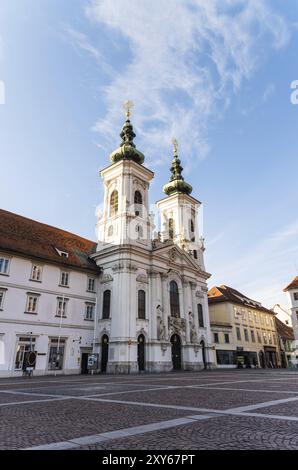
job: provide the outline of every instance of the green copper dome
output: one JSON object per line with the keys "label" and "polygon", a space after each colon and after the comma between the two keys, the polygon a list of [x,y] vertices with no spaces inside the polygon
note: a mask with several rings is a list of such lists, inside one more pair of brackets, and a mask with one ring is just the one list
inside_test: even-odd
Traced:
{"label": "green copper dome", "polygon": [[181,162],[177,154],[177,143],[175,140],[174,147],[174,156],[170,170],[172,174],[171,178],[169,183],[165,184],[163,187],[163,192],[169,196],[176,193],[185,194],[191,194],[192,190],[192,186],[184,181],[182,174],[183,169],[181,165]]}
{"label": "green copper dome", "polygon": [[144,155],[138,150],[137,150],[135,145],[133,141],[134,137],[136,136],[134,132],[133,127],[129,119],[127,119],[124,124],[122,130],[120,134],[122,141],[119,147],[110,154],[110,159],[112,163],[115,163],[122,160],[132,160],[141,165],[144,161]]}

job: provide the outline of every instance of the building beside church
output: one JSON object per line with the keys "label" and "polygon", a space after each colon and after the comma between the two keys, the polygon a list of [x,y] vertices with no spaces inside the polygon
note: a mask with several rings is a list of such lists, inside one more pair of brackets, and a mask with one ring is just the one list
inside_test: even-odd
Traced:
{"label": "building beside church", "polygon": [[262,306],[261,303],[249,298],[233,288],[224,285],[212,287],[208,292],[209,310],[211,329],[216,352],[217,367],[236,367],[240,362],[243,366],[268,367],[278,367],[281,365],[279,343],[275,320],[275,313]]}
{"label": "building beside church", "polygon": [[292,319],[292,324],[294,336],[292,361],[291,361],[294,367],[298,367],[298,275],[291,282],[291,283],[285,287],[284,292],[286,292],[288,298],[288,302],[291,313]]}
{"label": "building beside church", "polygon": [[100,171],[104,187],[104,212],[98,216],[97,227],[98,239],[96,243],[56,228],[4,211],[0,211],[0,375],[21,375],[26,352],[34,350],[37,354],[34,374],[78,373],[87,371],[88,354],[92,353],[99,359],[95,367],[96,372],[131,373],[142,371],[200,370],[215,365],[208,310],[207,280],[210,276],[204,267],[204,241],[199,235],[199,212],[201,203],[191,195],[193,189],[183,178],[181,164],[175,143],[170,180],[163,188],[165,197],[156,203],[160,222],[160,230],[156,229],[153,215],[149,210],[149,189],[154,173],[144,166],[144,155],[135,147],[133,127],[128,116],[121,133],[121,144],[110,156],[110,165]]}

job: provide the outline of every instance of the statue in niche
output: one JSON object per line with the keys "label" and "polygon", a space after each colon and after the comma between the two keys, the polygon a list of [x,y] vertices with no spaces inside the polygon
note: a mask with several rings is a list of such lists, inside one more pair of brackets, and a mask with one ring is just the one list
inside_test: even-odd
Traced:
{"label": "statue in niche", "polygon": [[166,330],[164,322],[162,318],[162,308],[159,304],[156,308],[157,312],[157,338],[160,340],[165,340],[166,338]]}

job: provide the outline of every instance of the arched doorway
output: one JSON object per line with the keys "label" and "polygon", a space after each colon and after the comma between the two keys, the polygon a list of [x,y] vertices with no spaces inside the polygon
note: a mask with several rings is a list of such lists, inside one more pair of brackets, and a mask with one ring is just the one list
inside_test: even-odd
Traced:
{"label": "arched doorway", "polygon": [[172,359],[173,369],[176,370],[181,370],[181,340],[179,335],[175,334],[173,334],[171,338],[172,350]]}
{"label": "arched doorway", "polygon": [[200,343],[200,344],[202,351],[202,357],[204,368],[205,369],[207,369],[207,364],[206,353],[206,349],[205,342],[202,340]]}
{"label": "arched doorway", "polygon": [[261,368],[265,368],[266,367],[265,362],[264,352],[262,351],[260,351],[259,354],[259,359]]}
{"label": "arched doorway", "polygon": [[107,335],[103,335],[101,343],[101,372],[104,373],[105,373],[107,369],[108,357],[108,349],[109,345],[108,341],[108,337]]}
{"label": "arched doorway", "polygon": [[145,338],[143,334],[140,334],[138,337],[138,347],[137,351],[138,367],[139,371],[144,371],[145,369]]}

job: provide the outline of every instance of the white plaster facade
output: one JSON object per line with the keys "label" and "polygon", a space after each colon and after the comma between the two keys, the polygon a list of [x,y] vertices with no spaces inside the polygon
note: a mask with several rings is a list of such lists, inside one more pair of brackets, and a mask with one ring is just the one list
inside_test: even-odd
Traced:
{"label": "white plaster facade", "polygon": [[[95,289],[97,281],[94,273],[82,272],[56,265],[5,252],[0,252],[0,259],[9,259],[9,270],[7,274],[0,273],[0,290],[3,294],[0,311],[0,376],[21,376],[23,373],[21,365],[21,356],[17,362],[17,350],[21,348],[32,348],[38,353],[34,375],[55,374],[72,374],[81,372],[82,353],[92,352],[94,321],[85,319],[86,304],[96,304],[96,297],[95,293],[87,291],[87,279],[90,277],[95,279]],[[52,340],[59,343],[61,355],[61,368],[53,369],[50,363],[50,348]],[[35,313],[26,312],[28,299],[30,293],[38,298]],[[58,299],[64,299],[66,303],[65,319],[57,315],[57,309]],[[40,281],[31,280],[32,266],[40,266],[42,270]],[[60,286],[60,280],[61,270],[69,272],[69,287]]]}
{"label": "white plaster facade", "polygon": [[288,298],[288,302],[292,317],[292,324],[295,340],[293,343],[293,353],[291,359],[292,364],[294,367],[298,367],[298,275],[292,282],[291,284],[284,289]]}

